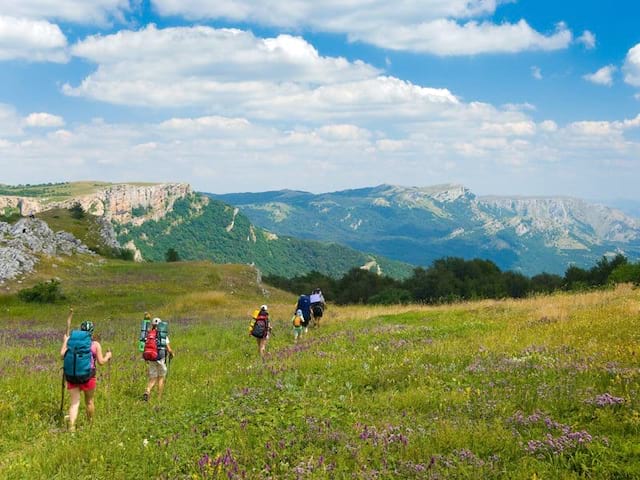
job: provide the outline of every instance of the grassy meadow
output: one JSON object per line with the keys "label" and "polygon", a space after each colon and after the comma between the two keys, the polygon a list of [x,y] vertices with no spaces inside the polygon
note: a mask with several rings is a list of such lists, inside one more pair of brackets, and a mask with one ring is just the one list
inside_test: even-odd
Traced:
{"label": "grassy meadow", "polygon": [[[522,301],[487,301],[449,306],[339,307],[330,304],[321,328],[311,330],[294,345],[289,322],[296,298],[258,282],[253,268],[205,263],[137,264],[87,257],[43,261],[38,274],[20,284],[12,284],[0,298],[0,479],[133,478],[181,479],[416,478],[434,479],[463,478],[540,479],[554,478],[640,479],[640,403],[638,396],[640,373],[640,291],[627,286],[616,290],[534,298]],[[113,349],[113,363],[99,368],[94,425],[87,425],[82,404],[76,434],[63,431],[60,415],[61,383],[60,345],[69,304],[75,306],[75,326],[85,319],[92,320],[104,349]],[[135,343],[144,310],[169,321],[171,342],[176,354],[170,368],[164,400],[141,401],[147,373]],[[47,306],[22,303],[14,292],[38,280],[60,277],[68,303]],[[248,315],[259,304],[268,303],[275,326],[266,363],[259,360],[255,340],[247,335]]]}

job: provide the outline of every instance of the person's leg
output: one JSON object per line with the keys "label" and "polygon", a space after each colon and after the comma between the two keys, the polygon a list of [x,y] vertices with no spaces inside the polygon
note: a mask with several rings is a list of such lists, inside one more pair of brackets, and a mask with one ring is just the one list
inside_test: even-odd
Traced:
{"label": "person's leg", "polygon": [[95,389],[85,390],[85,403],[87,411],[87,417],[89,422],[93,421],[95,410],[95,406],[94,399]]}
{"label": "person's leg", "polygon": [[75,425],[77,418],[79,410],[80,399],[81,393],[79,388],[74,388],[69,390],[70,396],[69,421],[69,426],[68,424],[69,431],[75,431]]}
{"label": "person's leg", "polygon": [[164,383],[165,377],[163,376],[161,376],[157,378],[158,390],[158,399],[161,400],[163,392],[164,387]]}
{"label": "person's leg", "polygon": [[148,361],[148,381],[147,386],[145,392],[143,396],[143,400],[147,401],[151,392],[157,381],[158,376],[158,372],[156,366],[156,362]]}
{"label": "person's leg", "polygon": [[150,394],[157,381],[157,377],[150,377],[148,380],[147,386],[145,391],[145,395],[148,397]]}

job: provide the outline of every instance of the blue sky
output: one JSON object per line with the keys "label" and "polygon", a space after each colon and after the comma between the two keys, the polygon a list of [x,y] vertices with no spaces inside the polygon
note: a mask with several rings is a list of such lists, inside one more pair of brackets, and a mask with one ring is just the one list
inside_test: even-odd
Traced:
{"label": "blue sky", "polygon": [[497,0],[350,1],[166,0],[5,0],[0,6],[0,182],[13,184],[89,179],[113,181],[186,181],[199,190],[219,193],[287,188],[319,192],[389,183],[417,186],[459,182],[478,194],[519,195],[565,195],[606,200],[625,198],[640,201],[636,184],[640,176],[640,31],[633,21],[640,17],[637,2],[617,2],[615,9],[597,1]]}

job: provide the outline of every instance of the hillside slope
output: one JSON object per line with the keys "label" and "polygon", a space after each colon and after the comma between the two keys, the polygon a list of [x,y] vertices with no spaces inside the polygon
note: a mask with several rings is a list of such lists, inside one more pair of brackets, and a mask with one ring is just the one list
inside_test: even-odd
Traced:
{"label": "hillside slope", "polygon": [[232,263],[255,264],[263,273],[287,276],[302,275],[312,270],[339,277],[353,267],[366,267],[397,278],[407,277],[411,272],[413,267],[396,261],[390,261],[379,256],[368,255],[336,243],[302,240],[287,236],[280,237],[253,225],[238,209],[221,202],[194,194],[176,201],[171,212],[167,213],[161,220],[146,222],[140,225],[125,224],[116,226],[118,238],[123,245],[136,246],[143,258],[155,261],[164,260],[167,251],[173,248],[183,260],[205,259],[220,263]]}
{"label": "hillside slope", "polygon": [[[106,256],[123,256],[122,248],[133,250],[135,260],[164,261],[168,249],[175,249],[183,260],[210,260],[220,263],[235,263],[254,264],[266,273],[288,276],[301,275],[313,270],[332,276],[339,276],[357,266],[399,278],[407,277],[413,268],[409,265],[385,259],[378,255],[369,255],[331,241],[311,241],[300,239],[295,235],[280,237],[252,225],[246,217],[233,208],[220,202],[210,202],[206,197],[194,193],[189,185],[177,183],[159,184],[134,183],[130,184],[110,184],[102,182],[78,182],[72,183],[19,186],[0,185],[0,220],[14,222],[23,216],[36,216],[48,222],[54,229],[73,233],[95,251]],[[69,208],[81,208],[87,216],[79,224],[69,216]]]}
{"label": "hillside slope", "polygon": [[256,224],[280,234],[297,233],[305,239],[331,239],[352,247],[416,265],[428,265],[434,260],[445,256],[476,257],[493,260],[501,269],[519,271],[530,275],[542,272],[563,273],[569,265],[590,266],[604,254],[622,253],[633,259],[640,258],[640,222],[615,210],[570,198],[522,198],[478,197],[464,187],[456,185],[442,185],[422,188],[382,185],[377,187],[342,191],[317,195],[287,190],[271,192],[209,195],[237,206]]}

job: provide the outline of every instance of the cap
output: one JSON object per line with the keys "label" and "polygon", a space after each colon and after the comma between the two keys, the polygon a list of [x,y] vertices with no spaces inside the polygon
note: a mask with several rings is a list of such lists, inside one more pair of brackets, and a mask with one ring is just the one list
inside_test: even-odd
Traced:
{"label": "cap", "polygon": [[299,309],[296,311],[296,315],[300,316],[302,315],[302,311],[303,310]]}
{"label": "cap", "polygon": [[83,321],[80,326],[80,328],[82,331],[86,331],[90,333],[93,333],[94,329],[94,325],[93,322],[89,321]]}
{"label": "cap", "polygon": [[268,309],[267,305],[262,305],[260,308],[261,310],[268,311]]}
{"label": "cap", "polygon": [[155,326],[159,325],[161,323],[161,319],[157,317],[152,320],[151,324]]}

